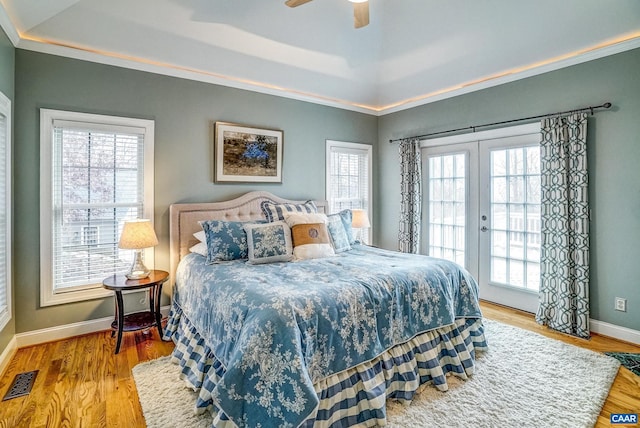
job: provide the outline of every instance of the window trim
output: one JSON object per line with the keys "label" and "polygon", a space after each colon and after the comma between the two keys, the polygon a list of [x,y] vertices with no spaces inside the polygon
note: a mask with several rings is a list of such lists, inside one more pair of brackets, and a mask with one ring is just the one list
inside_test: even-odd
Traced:
{"label": "window trim", "polygon": [[333,148],[362,151],[366,151],[368,162],[367,169],[368,203],[366,209],[371,225],[367,232],[367,242],[372,243],[373,229],[374,222],[373,205],[373,146],[369,144],[348,142],[332,140],[326,140],[325,175],[325,199],[330,202],[331,196],[331,167],[330,162],[331,156],[331,152]]}
{"label": "window trim", "polygon": [[12,249],[12,169],[12,107],[11,100],[0,91],[0,114],[6,117],[5,138],[5,189],[6,223],[5,227],[6,247],[5,251],[6,259],[5,274],[5,294],[6,310],[0,311],[0,332],[7,325],[12,318]]}
{"label": "window trim", "polygon": [[[53,147],[53,127],[54,121],[60,121],[85,122],[91,124],[96,124],[100,128],[136,127],[144,130],[144,158],[143,162],[144,174],[144,218],[150,219],[154,224],[154,130],[155,124],[152,120],[93,114],[51,109],[40,109],[40,289],[40,306],[43,307],[107,297],[111,296],[112,292],[103,288],[101,283],[97,284],[91,284],[67,290],[54,291],[53,285],[52,212],[50,208],[53,204],[53,194],[50,190],[52,185],[53,161],[52,155]],[[145,249],[145,264],[152,270],[154,265],[154,248]]]}

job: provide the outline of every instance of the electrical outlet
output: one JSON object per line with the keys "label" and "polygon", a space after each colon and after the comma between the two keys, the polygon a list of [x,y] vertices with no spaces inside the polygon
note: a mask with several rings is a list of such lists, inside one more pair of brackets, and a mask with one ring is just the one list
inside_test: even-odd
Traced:
{"label": "electrical outlet", "polygon": [[617,297],[615,299],[615,310],[619,311],[626,312],[626,306],[627,300],[623,298]]}

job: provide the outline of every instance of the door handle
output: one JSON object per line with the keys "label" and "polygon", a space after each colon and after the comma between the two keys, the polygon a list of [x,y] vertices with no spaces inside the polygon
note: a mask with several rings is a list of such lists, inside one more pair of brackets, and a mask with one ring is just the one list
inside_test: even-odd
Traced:
{"label": "door handle", "polygon": [[489,229],[485,226],[483,226],[479,229],[483,232],[489,231],[487,230]]}

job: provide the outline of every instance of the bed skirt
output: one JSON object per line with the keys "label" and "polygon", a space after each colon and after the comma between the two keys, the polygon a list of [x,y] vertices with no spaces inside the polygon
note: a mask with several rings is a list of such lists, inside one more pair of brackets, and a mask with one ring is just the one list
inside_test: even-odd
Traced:
{"label": "bed skirt", "polygon": [[[482,319],[474,318],[460,318],[450,325],[419,334],[407,342],[397,345],[371,360],[318,381],[313,385],[320,401],[316,412],[299,426],[306,428],[361,426],[386,426],[386,399],[392,399],[409,404],[421,385],[431,384],[441,391],[448,390],[446,376],[450,374],[466,379],[473,374],[475,365],[475,352],[487,350]],[[213,416],[213,426],[220,428],[236,427],[216,405],[212,392],[225,370],[223,365],[208,348],[201,337],[177,305],[173,305],[164,336],[165,340],[172,339],[176,346],[172,355],[172,361],[181,367],[181,379],[198,394],[194,410],[199,413],[209,411]]]}

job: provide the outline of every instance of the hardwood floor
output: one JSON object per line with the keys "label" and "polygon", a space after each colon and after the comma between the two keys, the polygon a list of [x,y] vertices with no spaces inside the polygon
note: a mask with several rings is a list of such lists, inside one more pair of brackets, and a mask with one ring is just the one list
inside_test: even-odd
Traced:
{"label": "hardwood floor", "polygon": [[131,371],[138,363],[169,355],[173,349],[173,342],[160,342],[157,330],[153,329],[125,334],[119,355],[114,355],[115,340],[109,331],[92,334],[25,348],[19,350],[0,380],[0,393],[3,398],[17,373],[33,370],[39,370],[31,395],[0,402],[0,428],[23,427],[51,428],[56,427],[127,427],[146,427],[143,417]]}
{"label": "hardwood floor", "polygon": [[[16,374],[32,370],[40,370],[31,395],[0,402],[0,428],[27,427],[47,428],[60,427],[145,427],[131,371],[138,363],[170,354],[174,344],[160,341],[156,330],[152,329],[148,331],[124,334],[121,352],[114,356],[115,341],[107,331],[21,349],[17,353],[0,380],[0,396],[4,396]],[[508,308],[482,302],[482,309],[485,317],[526,329],[569,343],[596,351],[640,352],[640,347],[598,335],[587,341],[551,331],[536,324],[531,315]],[[622,367],[615,380],[596,426],[610,427],[609,413],[640,413],[640,378]]]}

